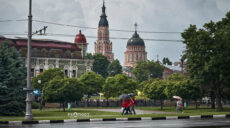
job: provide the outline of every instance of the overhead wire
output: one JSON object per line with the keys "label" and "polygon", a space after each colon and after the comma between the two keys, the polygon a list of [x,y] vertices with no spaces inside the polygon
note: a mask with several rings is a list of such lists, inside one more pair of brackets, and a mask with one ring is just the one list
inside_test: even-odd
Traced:
{"label": "overhead wire", "polygon": [[[34,22],[50,24],[61,26],[72,27],[74,27],[86,29],[99,29],[95,27],[90,27],[74,25],[64,24],[52,22],[39,20],[33,20]],[[174,42],[182,42],[182,40],[163,39],[144,39],[143,40],[153,41],[157,41]],[[169,34],[178,34],[182,32],[165,32],[143,31],[137,31],[140,33],[152,33]],[[44,36],[54,36],[71,37],[75,37],[75,35],[62,34],[58,34],[48,33],[45,35],[41,35]],[[7,19],[5,20],[0,20],[0,22],[5,22],[22,21],[27,21],[27,19],[21,19],[11,20]],[[4,32],[0,33],[2,35],[9,35],[22,36],[27,34],[17,33],[2,33]],[[136,32],[131,30],[118,29],[108,29],[111,31],[128,32]],[[131,38],[121,37],[110,37],[110,39],[114,39],[127,40]],[[95,36],[85,36],[88,38],[98,38]]]}
{"label": "overhead wire", "polygon": [[[53,36],[57,37],[57,36],[61,37],[59,36],[64,37],[74,37],[77,35],[65,34],[59,34],[49,33],[44,34],[46,35],[42,35],[36,34],[32,36]],[[166,39],[150,39],[146,38],[142,40],[149,41],[153,41],[168,42],[181,42],[184,40],[180,40]],[[25,36],[28,34],[24,33],[25,34],[21,33],[0,33],[0,35],[10,35],[21,36]],[[110,39],[115,39],[124,40],[128,40],[131,38],[123,37],[110,37]],[[99,37],[93,36],[87,36],[87,35],[84,37],[89,38],[97,39]]]}
{"label": "overhead wire", "polygon": [[[57,25],[61,26],[74,27],[88,29],[99,29],[95,27],[91,27],[81,26],[73,25],[58,23],[53,22],[38,20],[32,20],[35,22],[43,23]],[[182,32],[162,32],[164,31],[161,32],[157,31],[159,32],[155,31],[144,31],[140,30],[137,32],[142,33],[152,33],[167,34],[179,34]],[[109,31],[113,31],[126,32],[136,32],[134,30],[130,30],[120,29],[109,29]]]}
{"label": "overhead wire", "polygon": [[19,19],[11,20],[13,19],[9,20],[11,19],[7,19],[3,20],[0,20],[0,22],[9,22],[22,21],[27,21],[27,19]]}

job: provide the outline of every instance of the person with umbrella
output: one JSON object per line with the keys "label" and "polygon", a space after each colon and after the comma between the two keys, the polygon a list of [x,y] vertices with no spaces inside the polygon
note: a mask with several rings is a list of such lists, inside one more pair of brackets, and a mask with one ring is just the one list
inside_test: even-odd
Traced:
{"label": "person with umbrella", "polygon": [[183,107],[182,102],[182,98],[178,96],[173,96],[173,98],[177,100],[176,104],[177,106],[176,111],[177,113],[179,109],[183,114]]}
{"label": "person with umbrella", "polygon": [[120,95],[119,98],[122,99],[123,99],[122,106],[122,114],[121,112],[122,116],[124,113],[127,114],[131,113],[130,108],[130,96],[126,94],[122,94],[124,95]]}
{"label": "person with umbrella", "polygon": [[130,104],[131,108],[131,113],[136,114],[134,107],[135,105],[135,94],[131,93],[127,95],[131,96],[130,97],[130,102],[131,100]]}

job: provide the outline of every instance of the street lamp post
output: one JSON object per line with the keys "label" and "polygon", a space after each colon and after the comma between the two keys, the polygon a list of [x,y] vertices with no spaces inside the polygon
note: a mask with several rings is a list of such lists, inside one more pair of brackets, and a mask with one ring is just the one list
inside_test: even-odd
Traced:
{"label": "street lamp post", "polygon": [[25,120],[33,120],[32,110],[31,105],[32,102],[31,97],[31,93],[33,90],[31,87],[31,48],[32,32],[32,12],[31,14],[32,6],[32,0],[29,0],[29,7],[28,24],[28,40],[27,57],[27,88],[24,88],[25,91],[27,91],[26,104],[26,109]]}

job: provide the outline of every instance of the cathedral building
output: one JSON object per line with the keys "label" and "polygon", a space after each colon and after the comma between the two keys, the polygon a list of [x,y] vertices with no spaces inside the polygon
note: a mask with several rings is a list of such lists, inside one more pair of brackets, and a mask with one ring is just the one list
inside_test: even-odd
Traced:
{"label": "cathedral building", "polygon": [[144,40],[139,37],[139,34],[138,34],[136,29],[137,25],[136,23],[135,25],[135,31],[131,38],[128,40],[126,48],[124,64],[124,67],[131,67],[131,68],[135,67],[136,63],[136,61],[142,61],[140,62],[147,61],[147,52],[145,50],[145,45]]}
{"label": "cathedral building", "polygon": [[[31,48],[31,77],[36,76],[41,73],[45,70],[52,68],[58,68],[62,69],[66,77],[79,77],[86,72],[91,70],[93,65],[93,60],[91,59],[85,59],[85,58],[87,51],[87,44],[85,36],[79,30],[79,34],[77,34],[75,38],[74,43],[55,40],[45,39],[32,39]],[[7,41],[13,46],[17,49],[19,56],[26,61],[27,51],[27,38],[8,38],[0,36],[0,43]]]}
{"label": "cathedral building", "polygon": [[105,11],[105,6],[103,1],[102,13],[100,17],[100,19],[98,27],[98,38],[96,42],[95,43],[95,54],[98,53],[100,53],[107,57],[110,62],[112,62],[114,59],[114,55],[112,51],[112,42],[110,42],[109,31],[109,26],[107,18]]}

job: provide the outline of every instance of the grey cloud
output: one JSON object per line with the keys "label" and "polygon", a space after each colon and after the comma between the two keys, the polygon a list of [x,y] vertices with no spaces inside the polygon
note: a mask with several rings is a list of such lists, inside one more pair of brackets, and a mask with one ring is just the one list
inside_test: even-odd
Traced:
{"label": "grey cloud", "polygon": [[[229,11],[230,4],[230,0],[106,0],[106,12],[108,17],[110,28],[117,29],[123,29],[134,30],[134,23],[138,22],[138,30],[153,31],[176,31],[180,32],[187,28],[191,24],[196,24],[199,28],[205,23],[211,20],[218,21]],[[33,18],[35,19],[51,21],[53,22],[83,26],[97,27],[100,18],[102,1],[98,0],[33,0]],[[169,57],[172,61],[177,61],[182,53],[184,46],[182,43],[170,42],[163,42],[145,41],[146,47],[148,54],[148,59],[152,59],[156,60],[156,56],[158,53],[160,60],[164,57]],[[0,19],[16,19],[27,18],[28,12],[28,0],[4,0],[0,0]],[[113,50],[115,54],[115,58],[118,58],[121,62],[123,64],[127,40],[118,40],[110,39],[113,43]],[[18,32],[23,32],[27,31],[27,23],[0,23],[1,32],[5,31]],[[48,32],[53,33],[61,33],[74,35],[78,33],[79,28],[64,27],[53,25],[49,25]],[[181,39],[180,34],[149,34],[139,33],[143,39],[149,38],[164,39]],[[116,32],[110,31],[111,37],[131,37],[133,33]],[[82,29],[82,32],[86,35],[93,36],[97,36],[97,30]],[[87,38],[87,42],[89,43],[89,52],[94,52],[94,43],[97,39]],[[73,42],[74,37],[49,37],[51,38]],[[47,24],[33,22],[33,30],[39,29]],[[39,37],[42,38],[49,38],[47,37]],[[34,38],[38,38],[35,35]]]}

